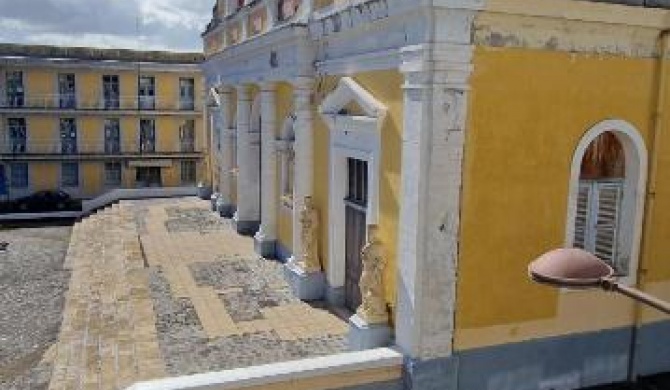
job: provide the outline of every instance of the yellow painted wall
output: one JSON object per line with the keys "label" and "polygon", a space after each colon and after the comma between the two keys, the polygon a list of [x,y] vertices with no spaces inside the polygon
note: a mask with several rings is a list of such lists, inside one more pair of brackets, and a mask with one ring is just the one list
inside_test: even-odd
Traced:
{"label": "yellow painted wall", "polygon": [[[607,119],[623,119],[637,128],[648,145],[655,102],[655,60],[525,49],[478,47],[475,53],[465,155],[458,292],[456,347],[462,349],[552,335],[581,332],[626,325],[633,321],[633,303],[620,297],[609,297],[599,292],[563,292],[531,283],[527,276],[527,264],[546,250],[564,245],[569,177],[573,152],[584,133],[595,124]],[[666,239],[670,230],[670,159],[662,157],[660,161],[657,200],[649,253],[641,262],[649,281],[668,280],[670,273],[670,263],[662,259],[670,250],[670,242]],[[670,151],[670,138],[661,144],[662,150]],[[670,298],[670,288],[666,290],[660,293]]]}
{"label": "yellow painted wall", "polygon": [[40,116],[27,116],[26,121],[28,141],[27,141],[29,145],[35,145],[54,142],[58,141],[59,127],[59,119],[50,117]]}
{"label": "yellow painted wall", "polygon": [[388,261],[385,274],[385,282],[387,301],[395,309],[398,229],[399,223],[401,180],[400,176],[401,166],[403,117],[404,102],[402,86],[404,79],[400,73],[393,71],[373,72],[358,74],[353,78],[375,97],[387,106],[388,113],[381,131],[381,171],[379,183],[379,236],[384,248]]}
{"label": "yellow painted wall", "polygon": [[172,166],[168,168],[162,168],[161,171],[162,177],[162,181],[164,186],[177,186],[181,185],[180,165],[182,165],[177,161],[173,161]]}
{"label": "yellow painted wall", "polygon": [[[290,251],[292,250],[293,229],[292,228],[292,208],[285,205],[282,196],[281,179],[282,175],[281,168],[281,161],[278,154],[277,171],[277,197],[276,201],[278,205],[278,241],[284,248]],[[282,126],[287,116],[293,113],[293,89],[291,85],[286,83],[277,84],[276,97],[277,108],[276,115],[277,130],[276,135],[277,139],[282,136]]]}
{"label": "yellow painted wall", "polygon": [[77,99],[87,107],[93,107],[100,106],[103,100],[102,79],[102,74],[98,72],[88,71],[85,72],[81,71],[76,72],[74,70],[70,72],[76,74],[76,81]]}
{"label": "yellow painted wall", "polygon": [[23,70],[23,79],[25,91],[27,99],[31,99],[33,97],[55,96],[58,92],[57,87],[57,77],[58,72],[53,70],[43,69],[40,68],[28,69],[15,68],[15,70]]}
{"label": "yellow painted wall", "polygon": [[102,190],[104,183],[104,165],[100,162],[81,162],[79,167],[80,171],[80,182],[81,194],[86,197],[92,197],[98,194]]}
{"label": "yellow painted wall", "polygon": [[[329,129],[318,113],[318,106],[322,101],[319,99],[313,99],[314,103],[312,107],[314,143],[313,141],[314,152],[313,176],[314,180],[313,195],[314,206],[318,210],[320,223],[319,255],[325,270],[329,265],[328,251],[329,239],[328,235],[329,217],[328,213],[329,185]],[[337,78],[331,77],[326,77],[326,81],[321,85],[336,85]]]}
{"label": "yellow painted wall", "polygon": [[77,136],[81,151],[94,150],[102,147],[104,140],[104,118],[88,116],[82,116],[77,119]]}
{"label": "yellow painted wall", "polygon": [[[387,302],[395,308],[396,286],[395,280],[397,265],[397,232],[399,221],[400,168],[401,164],[403,109],[402,75],[394,71],[384,71],[382,72],[369,72],[357,74],[354,79],[377,99],[388,107],[387,117],[381,130],[382,138],[381,174],[379,184],[379,236],[388,260],[384,276]],[[329,130],[316,112],[314,117],[315,151],[314,175],[315,181],[314,194],[317,208],[320,212],[322,227],[320,245],[320,253],[326,266],[328,262],[328,227],[329,161]],[[323,84],[333,88],[337,85],[337,79],[328,77]],[[331,91],[317,91],[320,98],[325,97]]]}
{"label": "yellow painted wall", "polygon": [[50,190],[60,187],[59,179],[60,175],[59,170],[60,168],[58,164],[46,163],[33,163],[29,165],[29,179],[32,190],[36,191],[43,190]]}
{"label": "yellow painted wall", "polygon": [[136,106],[135,99],[137,98],[138,82],[138,76],[137,72],[129,71],[118,72],[119,77],[120,91],[121,101],[122,99],[121,106],[123,108],[127,108],[134,109]]}

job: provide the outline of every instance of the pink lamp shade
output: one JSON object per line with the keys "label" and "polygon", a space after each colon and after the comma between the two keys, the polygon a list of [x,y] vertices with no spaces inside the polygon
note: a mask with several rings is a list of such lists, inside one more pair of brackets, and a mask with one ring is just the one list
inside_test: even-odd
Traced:
{"label": "pink lamp shade", "polygon": [[581,249],[573,248],[562,248],[553,250],[542,255],[535,260],[529,265],[528,270],[530,277],[537,282],[558,287],[587,288],[592,287],[596,287],[600,285],[601,280],[611,278],[614,274],[613,268],[594,255]]}

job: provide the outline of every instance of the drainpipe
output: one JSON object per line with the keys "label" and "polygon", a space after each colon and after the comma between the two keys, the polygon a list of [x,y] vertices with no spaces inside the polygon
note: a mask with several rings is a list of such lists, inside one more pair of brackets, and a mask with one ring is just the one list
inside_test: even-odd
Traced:
{"label": "drainpipe", "polygon": [[[665,29],[660,32],[658,39],[658,81],[656,95],[656,105],[654,115],[653,132],[650,138],[648,152],[649,158],[648,162],[646,192],[641,250],[639,256],[641,266],[637,275],[636,285],[641,289],[647,272],[644,261],[651,254],[651,233],[653,226],[659,153],[658,148],[665,125],[664,114],[664,108],[666,100],[667,67],[668,63],[667,58],[668,44],[670,40],[670,29]],[[636,354],[638,343],[638,330],[641,320],[642,309],[640,303],[634,303],[634,322],[631,337],[629,356],[628,378],[630,382],[636,380]]]}

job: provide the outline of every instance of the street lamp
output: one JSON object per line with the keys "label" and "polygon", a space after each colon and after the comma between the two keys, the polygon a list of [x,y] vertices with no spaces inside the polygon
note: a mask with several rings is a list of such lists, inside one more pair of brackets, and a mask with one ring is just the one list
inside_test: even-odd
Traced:
{"label": "street lamp", "polygon": [[621,284],[616,281],[613,268],[594,255],[581,249],[571,248],[563,248],[550,251],[542,255],[529,264],[528,270],[530,278],[536,282],[562,288],[595,288],[599,287],[607,291],[617,292],[655,308],[670,315],[670,303],[664,301],[636,289]]}

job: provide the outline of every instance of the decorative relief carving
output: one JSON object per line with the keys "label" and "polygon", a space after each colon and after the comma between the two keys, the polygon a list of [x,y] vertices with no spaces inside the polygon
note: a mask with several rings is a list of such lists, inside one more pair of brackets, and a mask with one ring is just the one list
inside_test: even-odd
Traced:
{"label": "decorative relief carving", "polygon": [[383,249],[378,237],[378,228],[375,224],[368,227],[368,242],[362,249],[361,254],[363,269],[359,283],[362,300],[360,307],[356,311],[357,315],[369,324],[386,324],[388,321],[388,314],[384,297],[384,287],[383,274],[386,264],[386,260],[383,253]]}
{"label": "decorative relief carving", "polygon": [[327,36],[344,30],[357,28],[369,23],[382,19],[387,18],[389,14],[387,0],[372,0],[367,2],[339,10],[316,22],[319,26],[313,27],[313,31],[322,36]]}

